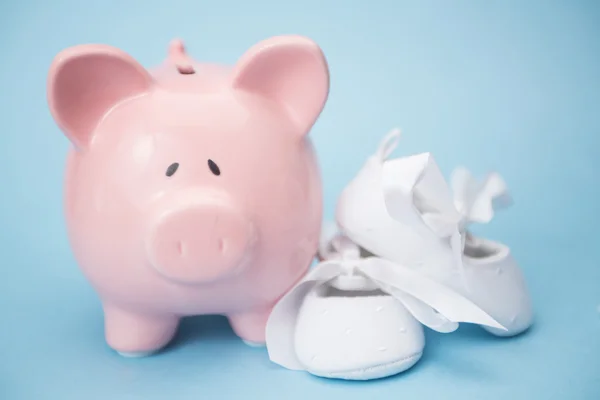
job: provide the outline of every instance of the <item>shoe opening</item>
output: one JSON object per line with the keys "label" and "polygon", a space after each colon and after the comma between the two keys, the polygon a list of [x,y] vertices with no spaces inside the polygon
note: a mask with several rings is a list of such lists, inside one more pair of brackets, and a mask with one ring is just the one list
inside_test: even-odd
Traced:
{"label": "shoe opening", "polygon": [[360,252],[360,256],[361,258],[374,257],[375,255],[371,252],[369,250],[365,249],[362,247],[359,248]]}
{"label": "shoe opening", "polygon": [[388,294],[379,289],[371,290],[341,290],[332,286],[327,285],[317,294],[321,297],[372,297],[389,296]]}
{"label": "shoe opening", "polygon": [[484,243],[473,244],[465,243],[464,254],[466,256],[475,259],[480,259],[492,257],[499,255],[501,251],[501,248],[484,242]]}

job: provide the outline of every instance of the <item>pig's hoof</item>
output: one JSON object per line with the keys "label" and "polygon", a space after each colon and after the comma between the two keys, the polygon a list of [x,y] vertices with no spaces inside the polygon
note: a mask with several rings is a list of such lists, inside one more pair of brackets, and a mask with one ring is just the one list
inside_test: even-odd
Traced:
{"label": "pig's hoof", "polygon": [[105,304],[105,339],[109,347],[118,352],[121,356],[128,357],[144,357],[160,350],[170,342],[176,331],[179,321],[178,317],[170,315],[164,316],[150,315],[142,313],[134,313],[115,306]]}
{"label": "pig's hoof", "polygon": [[123,352],[117,351],[118,354],[126,358],[141,358],[149,356],[155,353],[155,351],[150,351],[130,352]]}
{"label": "pig's hoof", "polygon": [[247,345],[254,348],[258,348],[265,347],[265,343],[252,341],[242,339],[243,342]]}
{"label": "pig's hoof", "polygon": [[270,309],[266,310],[262,310],[258,312],[247,312],[229,316],[229,320],[236,335],[248,344],[248,342],[260,344],[265,342],[265,331],[266,323],[270,314]]}

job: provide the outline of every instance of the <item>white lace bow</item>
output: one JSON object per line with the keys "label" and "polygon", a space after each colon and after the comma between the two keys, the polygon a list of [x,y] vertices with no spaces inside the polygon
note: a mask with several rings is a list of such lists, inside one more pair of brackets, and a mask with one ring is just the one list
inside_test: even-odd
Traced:
{"label": "white lace bow", "polygon": [[472,223],[488,223],[493,217],[496,209],[510,205],[511,201],[505,182],[498,173],[490,173],[483,182],[478,182],[467,169],[460,167],[453,172],[449,186],[430,152],[405,157],[386,160],[396,146],[400,134],[399,130],[393,130],[382,140],[378,153],[382,158],[382,186],[386,207],[390,216],[396,220],[411,224],[410,218],[416,213],[425,225],[440,238],[449,240],[455,260],[455,267],[462,272],[462,258],[465,242],[469,237],[467,227]]}
{"label": "white lace bow", "polygon": [[430,328],[440,332],[451,332],[457,329],[459,322],[474,323],[504,329],[498,322],[469,300],[449,288],[426,277],[417,270],[376,257],[360,258],[359,248],[346,237],[339,235],[329,242],[330,235],[324,233],[322,246],[331,245],[334,249],[327,254],[328,258],[312,268],[302,280],[279,301],[272,311],[266,327],[266,340],[269,356],[272,361],[288,369],[303,370],[304,368],[296,357],[294,339],[297,315],[305,297],[318,286],[327,284],[342,290],[373,290],[378,289],[392,296],[403,304],[408,311],[420,322]]}

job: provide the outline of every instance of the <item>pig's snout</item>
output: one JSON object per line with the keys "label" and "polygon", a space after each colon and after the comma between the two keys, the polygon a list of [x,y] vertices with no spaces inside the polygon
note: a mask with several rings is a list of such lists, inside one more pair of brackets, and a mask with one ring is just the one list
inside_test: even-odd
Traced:
{"label": "pig's snout", "polygon": [[185,282],[205,282],[215,280],[230,274],[243,264],[245,257],[249,256],[250,246],[253,241],[253,233],[252,224],[239,212],[232,207],[221,204],[196,204],[173,209],[159,216],[151,229],[146,245],[152,265],[163,275],[174,280]]}

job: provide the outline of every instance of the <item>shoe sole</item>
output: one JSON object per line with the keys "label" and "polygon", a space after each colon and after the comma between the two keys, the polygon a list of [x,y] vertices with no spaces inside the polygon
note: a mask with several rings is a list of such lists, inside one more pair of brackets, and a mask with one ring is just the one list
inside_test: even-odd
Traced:
{"label": "shoe sole", "polygon": [[392,362],[371,367],[345,371],[328,372],[322,371],[317,371],[309,369],[307,371],[316,376],[333,379],[352,380],[368,380],[384,378],[401,373],[411,368],[421,359],[423,352],[420,352]]}

